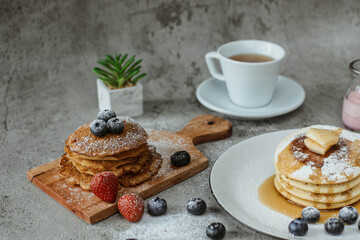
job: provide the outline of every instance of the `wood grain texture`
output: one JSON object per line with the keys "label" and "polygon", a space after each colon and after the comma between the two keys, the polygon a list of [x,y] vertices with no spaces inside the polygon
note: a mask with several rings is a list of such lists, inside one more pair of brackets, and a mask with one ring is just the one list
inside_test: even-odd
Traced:
{"label": "wood grain texture", "polygon": [[[232,135],[232,127],[231,123],[221,118],[210,115],[202,115],[191,120],[181,131],[175,132],[168,132],[153,130],[148,130],[149,136],[148,143],[155,146],[158,152],[162,155],[163,161],[160,171],[154,178],[135,187],[119,189],[117,199],[125,193],[134,193],[138,194],[144,199],[152,196],[204,170],[208,165],[208,159],[193,145],[226,138]],[[117,201],[114,203],[107,203],[94,196],[90,191],[86,191],[77,186],[67,185],[63,177],[59,173],[60,168],[59,165],[60,158],[53,161],[32,169],[27,172],[27,176],[30,182],[31,182],[72,212],[85,221],[90,224],[98,222],[118,212],[117,207]],[[188,151],[191,156],[191,161],[187,166],[179,167],[172,167],[170,161],[170,157],[174,152],[184,150]]]}

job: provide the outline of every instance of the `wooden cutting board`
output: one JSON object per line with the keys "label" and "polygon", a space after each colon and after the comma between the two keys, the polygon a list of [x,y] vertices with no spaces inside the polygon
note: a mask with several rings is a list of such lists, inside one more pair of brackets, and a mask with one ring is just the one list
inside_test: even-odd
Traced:
{"label": "wooden cutting board", "polygon": [[[160,171],[154,178],[135,187],[129,188],[123,188],[118,191],[117,199],[125,193],[134,193],[138,194],[144,199],[152,196],[194,175],[208,167],[208,159],[193,145],[226,138],[232,135],[232,127],[231,123],[221,118],[210,115],[202,115],[191,120],[181,131],[175,132],[168,132],[153,130],[146,130],[149,134],[148,143],[155,146],[158,153],[162,154],[163,162]],[[72,212],[85,221],[90,224],[98,222],[118,212],[117,203],[107,203],[101,200],[89,191],[82,190],[80,187],[67,185],[63,177],[59,173],[60,168],[59,165],[60,158],[53,161],[32,169],[27,172],[27,177],[31,182]],[[171,167],[170,157],[174,152],[184,150],[188,151],[191,156],[190,164],[182,167]]]}

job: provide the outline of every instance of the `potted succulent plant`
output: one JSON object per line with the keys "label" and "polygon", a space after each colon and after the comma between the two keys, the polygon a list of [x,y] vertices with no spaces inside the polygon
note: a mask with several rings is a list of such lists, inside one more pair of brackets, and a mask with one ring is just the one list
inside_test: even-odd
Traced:
{"label": "potted succulent plant", "polygon": [[99,75],[97,82],[97,87],[99,107],[100,111],[106,109],[110,109],[122,115],[133,116],[137,116],[143,114],[143,102],[142,85],[136,82],[147,75],[145,73],[140,73],[142,59],[135,61],[135,55],[128,59],[127,60],[128,54],[120,55],[122,54],[116,54],[116,56],[106,55],[105,59],[98,60],[98,63],[106,69],[103,69],[96,67],[92,70]]}

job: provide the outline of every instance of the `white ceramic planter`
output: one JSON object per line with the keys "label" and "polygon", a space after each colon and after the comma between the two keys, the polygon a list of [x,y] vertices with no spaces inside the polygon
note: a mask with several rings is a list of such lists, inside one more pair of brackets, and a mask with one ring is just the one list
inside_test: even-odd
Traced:
{"label": "white ceramic planter", "polygon": [[123,116],[132,116],[130,117],[138,116],[143,114],[143,94],[142,90],[143,88],[141,84],[137,84],[136,86],[119,89],[112,90],[107,87],[101,80],[97,79],[97,87],[99,108],[101,112],[103,109],[110,109],[114,111],[118,116],[122,115]]}

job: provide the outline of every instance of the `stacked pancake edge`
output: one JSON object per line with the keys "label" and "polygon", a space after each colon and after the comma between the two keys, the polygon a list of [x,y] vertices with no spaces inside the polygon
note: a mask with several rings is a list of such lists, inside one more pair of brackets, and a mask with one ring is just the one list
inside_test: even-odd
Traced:
{"label": "stacked pancake edge", "polygon": [[118,177],[121,187],[132,187],[151,179],[159,171],[162,162],[161,155],[157,153],[155,147],[147,144],[148,135],[142,127],[132,119],[127,117],[120,118],[124,123],[124,131],[119,134],[107,134],[103,137],[96,137],[90,131],[90,123],[81,126],[73,133],[68,138],[65,143],[65,153],[61,158],[60,165],[61,167],[60,174],[64,176],[67,184],[74,185],[78,185],[85,190],[90,190],[91,178],[96,174],[106,171],[111,171]]}
{"label": "stacked pancake edge", "polygon": [[[343,207],[351,204],[357,202],[360,198],[360,140],[350,132],[343,129],[325,125],[314,125],[294,132],[280,142],[275,151],[275,170],[276,174],[274,182],[275,186],[279,193],[291,201],[303,206],[312,206],[321,209],[334,209]],[[309,150],[304,143],[305,135],[311,129],[324,129],[339,134],[339,141],[334,145],[323,155],[315,153]]]}

